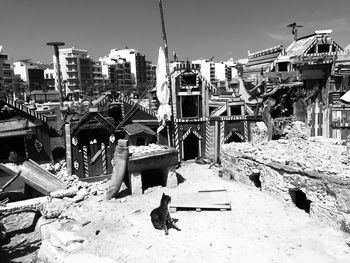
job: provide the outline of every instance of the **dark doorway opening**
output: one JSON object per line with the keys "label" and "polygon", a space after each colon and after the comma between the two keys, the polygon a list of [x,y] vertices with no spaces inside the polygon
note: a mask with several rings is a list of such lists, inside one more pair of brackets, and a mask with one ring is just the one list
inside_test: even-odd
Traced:
{"label": "dark doorway opening", "polygon": [[151,187],[158,186],[165,186],[164,171],[163,169],[151,169],[147,170],[141,171],[141,175],[142,189],[144,191],[149,188]]}
{"label": "dark doorway opening", "polygon": [[293,202],[298,208],[303,210],[308,213],[310,212],[310,209],[311,201],[307,199],[306,194],[302,191],[298,189],[296,190],[289,190],[289,193]]}
{"label": "dark doorway opening", "polygon": [[1,150],[0,151],[0,161],[3,162],[11,161],[12,162],[16,162],[23,161],[25,158],[25,149],[24,138],[21,136],[15,136],[13,137],[9,137],[0,139]]}
{"label": "dark doorway opening", "polygon": [[185,138],[184,143],[184,154],[183,159],[186,160],[194,159],[197,157],[199,157],[199,149],[198,151],[199,145],[199,141],[197,137],[192,133],[191,133]]}
{"label": "dark doorway opening", "polygon": [[118,105],[114,105],[112,108],[111,107],[108,111],[109,116],[114,118],[115,123],[120,123],[123,118],[122,113],[122,111],[121,104],[116,104]]}
{"label": "dark doorway opening", "polygon": [[66,153],[65,148],[61,147],[59,147],[55,148],[52,152],[52,156],[54,161],[62,160],[66,158],[65,157]]}
{"label": "dark doorway opening", "polygon": [[241,137],[236,134],[238,133],[233,133],[228,139],[226,142],[226,143],[237,142],[243,142],[242,138]]}
{"label": "dark doorway opening", "polygon": [[256,174],[253,174],[249,176],[249,179],[253,182],[254,186],[260,189],[261,191],[262,185],[260,178],[260,173]]}

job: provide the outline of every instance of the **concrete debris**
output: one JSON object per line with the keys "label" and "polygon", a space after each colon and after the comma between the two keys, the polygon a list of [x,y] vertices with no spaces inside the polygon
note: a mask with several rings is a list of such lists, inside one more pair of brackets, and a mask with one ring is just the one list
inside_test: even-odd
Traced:
{"label": "concrete debris", "polygon": [[129,146],[129,153],[131,153],[133,155],[138,155],[146,153],[150,153],[159,151],[163,151],[168,148],[165,146],[154,144],[150,144],[147,146]]}
{"label": "concrete debris", "polygon": [[45,204],[43,206],[41,210],[41,213],[45,219],[51,219],[60,217],[60,216],[68,207],[70,203],[64,200],[57,199],[53,199],[52,201]]}
{"label": "concrete debris", "polygon": [[350,171],[349,166],[350,160],[346,154],[346,144],[342,141],[321,137],[312,137],[308,138],[303,125],[293,124],[287,129],[286,135],[282,139],[269,141],[264,143],[234,143],[222,145],[221,158],[223,162],[222,177],[239,181],[259,188],[283,199],[300,206],[313,217],[317,218],[321,221],[329,223],[346,232],[350,232]]}
{"label": "concrete debris", "polygon": [[67,189],[61,191],[57,191],[50,193],[50,196],[54,198],[60,198],[73,197],[71,202],[79,202],[83,200],[89,196],[96,195],[100,195],[104,194],[108,186],[108,179],[104,179],[103,181],[95,182],[91,183],[80,181],[78,176],[74,174],[72,175],[68,175],[67,172],[66,162],[64,160],[54,164],[42,164],[41,167],[49,171],[53,174],[60,180],[68,185]]}

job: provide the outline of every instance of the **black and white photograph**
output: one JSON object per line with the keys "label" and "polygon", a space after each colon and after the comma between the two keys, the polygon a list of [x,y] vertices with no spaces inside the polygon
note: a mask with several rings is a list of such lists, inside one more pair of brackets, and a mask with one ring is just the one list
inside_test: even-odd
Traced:
{"label": "black and white photograph", "polygon": [[297,263],[301,262],[334,263],[350,263],[350,0],[308,0],[73,0],[0,0],[0,263]]}

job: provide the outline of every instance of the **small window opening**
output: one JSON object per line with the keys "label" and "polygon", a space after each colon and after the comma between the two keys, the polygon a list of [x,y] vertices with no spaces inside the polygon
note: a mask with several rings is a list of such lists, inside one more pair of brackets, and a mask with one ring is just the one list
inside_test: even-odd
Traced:
{"label": "small window opening", "polygon": [[280,62],[282,63],[278,63],[278,70],[281,71],[288,71],[288,67],[289,63],[287,62]]}
{"label": "small window opening", "polygon": [[328,53],[329,51],[329,44],[321,44],[323,45],[318,45],[318,53]]}
{"label": "small window opening", "polygon": [[298,189],[296,190],[289,190],[289,193],[291,197],[292,201],[298,208],[303,210],[308,213],[310,212],[310,209],[311,201],[307,199],[306,194],[302,191]]}
{"label": "small window opening", "polygon": [[253,182],[254,186],[260,189],[261,191],[262,185],[260,178],[260,173],[256,173],[258,174],[251,174],[249,177],[249,179]]}

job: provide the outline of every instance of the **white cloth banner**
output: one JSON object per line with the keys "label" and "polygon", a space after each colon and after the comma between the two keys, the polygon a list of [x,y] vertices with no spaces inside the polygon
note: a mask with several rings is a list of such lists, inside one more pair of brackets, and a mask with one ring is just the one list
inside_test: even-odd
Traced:
{"label": "white cloth banner", "polygon": [[171,108],[169,104],[169,100],[170,94],[168,86],[168,78],[166,68],[166,63],[164,51],[162,47],[160,47],[157,65],[156,78],[156,82],[157,92],[156,92],[158,100],[160,103],[160,105],[157,112],[157,116],[158,120],[161,124],[159,128],[157,129],[157,133],[159,133],[166,125],[166,120],[170,120],[171,112]]}

